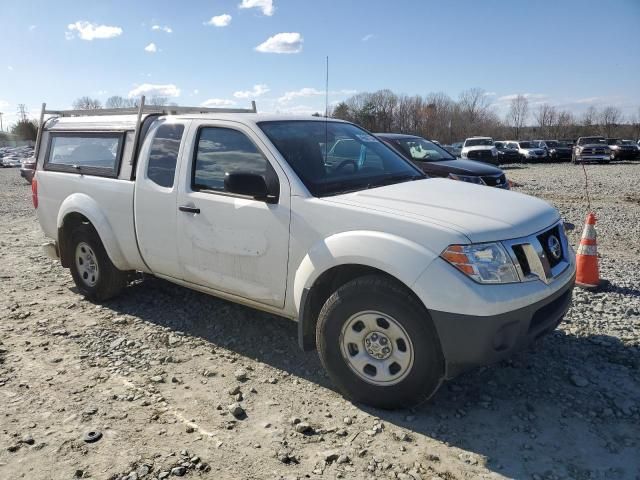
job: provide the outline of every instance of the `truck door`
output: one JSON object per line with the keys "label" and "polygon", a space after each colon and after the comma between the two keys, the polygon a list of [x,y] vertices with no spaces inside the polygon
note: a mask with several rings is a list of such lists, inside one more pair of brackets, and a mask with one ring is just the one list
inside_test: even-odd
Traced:
{"label": "truck door", "polygon": [[[186,281],[276,307],[283,307],[285,299],[289,243],[290,203],[289,185],[286,177],[263,143],[248,127],[229,121],[203,122],[194,122],[189,134],[188,144],[192,150],[182,165],[178,204],[178,249]],[[230,172],[256,173],[263,175],[268,182],[278,182],[279,194],[277,202],[273,203],[231,193],[225,190],[224,182],[225,174]]]}
{"label": "truck door", "polygon": [[183,272],[179,261],[177,243],[177,196],[178,186],[176,169],[188,127],[188,122],[165,119],[159,119],[151,127],[139,155],[134,202],[134,218],[139,249],[146,264],[154,273],[179,279],[183,279]]}

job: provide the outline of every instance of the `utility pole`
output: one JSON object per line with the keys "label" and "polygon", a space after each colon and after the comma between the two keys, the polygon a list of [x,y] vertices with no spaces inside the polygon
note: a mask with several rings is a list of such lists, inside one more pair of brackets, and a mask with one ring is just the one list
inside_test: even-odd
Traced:
{"label": "utility pole", "polygon": [[26,110],[26,105],[24,104],[19,104],[18,107],[18,115],[19,115],[22,122],[25,122],[27,117]]}
{"label": "utility pole", "polygon": [[3,125],[2,120],[3,112],[0,112],[0,132],[4,131],[3,130]]}

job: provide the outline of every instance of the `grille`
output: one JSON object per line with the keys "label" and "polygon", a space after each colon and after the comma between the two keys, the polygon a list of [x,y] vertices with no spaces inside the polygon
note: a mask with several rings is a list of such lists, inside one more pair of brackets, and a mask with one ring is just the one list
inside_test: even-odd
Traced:
{"label": "grille", "polygon": [[467,153],[467,157],[471,159],[488,159],[492,158],[492,154],[490,150],[472,150]]}
{"label": "grille", "polygon": [[590,147],[592,148],[587,148],[583,149],[582,154],[600,155],[604,155],[607,151],[603,148],[598,148]]}
{"label": "grille", "polygon": [[[563,258],[564,254],[560,240],[559,228],[557,226],[539,235],[538,234],[538,239],[549,261],[551,268],[555,267]],[[549,244],[549,238],[553,236],[559,241],[560,245],[560,253],[559,257],[554,256],[550,249]]]}
{"label": "grille", "polygon": [[[515,264],[522,281],[528,281],[541,280],[545,283],[549,283],[569,266],[568,255],[568,243],[560,222],[552,227],[540,233],[523,238],[503,242]],[[555,256],[551,250],[549,239],[553,236],[559,241],[559,257]]]}

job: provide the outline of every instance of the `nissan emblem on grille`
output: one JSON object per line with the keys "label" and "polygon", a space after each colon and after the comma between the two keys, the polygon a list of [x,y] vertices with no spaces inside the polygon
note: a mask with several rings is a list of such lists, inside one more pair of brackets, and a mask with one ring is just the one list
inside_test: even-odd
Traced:
{"label": "nissan emblem on grille", "polygon": [[561,256],[562,252],[560,242],[558,238],[554,235],[550,235],[547,240],[547,245],[551,254],[555,260],[559,260]]}

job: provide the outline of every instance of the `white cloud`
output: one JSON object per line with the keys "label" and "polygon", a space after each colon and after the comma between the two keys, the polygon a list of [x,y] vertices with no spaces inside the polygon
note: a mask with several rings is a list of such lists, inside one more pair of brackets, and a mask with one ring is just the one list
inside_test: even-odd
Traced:
{"label": "white cloud", "polygon": [[606,98],[602,97],[594,96],[596,97],[592,97],[582,98],[574,101],[574,103],[579,104],[595,104],[602,103],[602,101]]}
{"label": "white cloud", "polygon": [[258,97],[270,91],[267,85],[263,84],[254,85],[252,90],[244,91],[237,91],[232,94],[236,98],[253,98]]}
{"label": "white cloud", "polygon": [[201,104],[201,106],[206,107],[223,107],[232,106],[236,104],[236,102],[226,99],[212,98],[205,101]]}
{"label": "white cloud", "polygon": [[8,102],[4,100],[0,100],[0,108],[5,108],[9,106],[9,103]]}
{"label": "white cloud", "polygon": [[152,30],[157,31],[162,31],[166,33],[172,33],[172,28],[171,28],[168,26],[153,25],[151,28]]}
{"label": "white cloud", "polygon": [[199,90],[198,89],[194,89],[193,92],[194,96],[195,95],[199,94]]}
{"label": "white cloud", "polygon": [[[296,98],[319,96],[325,96],[325,90],[319,90],[315,88],[305,87],[295,91],[288,91],[282,96],[278,98],[278,103],[286,103],[291,101]],[[356,90],[342,89],[344,90],[329,91],[329,95],[352,95],[358,92]]]}
{"label": "white cloud", "polygon": [[83,40],[91,41],[95,39],[107,39],[117,37],[123,33],[123,29],[116,26],[100,25],[88,22],[89,21],[76,21],[76,22],[68,25],[64,36],[68,39],[74,39],[76,34]]}
{"label": "white cloud", "polygon": [[9,71],[13,71],[14,69],[14,67],[10,65],[8,65],[7,68]]}
{"label": "white cloud", "polygon": [[180,96],[180,89],[173,84],[154,84],[144,83],[134,88],[128,93],[128,97],[131,98],[138,97],[142,95],[149,96],[174,97]]}
{"label": "white cloud", "polygon": [[157,46],[153,42],[149,44],[143,49],[147,52],[152,53],[156,53],[157,51]]}
{"label": "white cloud", "polygon": [[368,34],[361,38],[362,43],[363,42],[366,42],[372,39],[376,35],[372,34]]}
{"label": "white cloud", "polygon": [[28,29],[30,32],[34,31],[37,27],[36,25],[30,25],[28,28]]}
{"label": "white cloud", "polygon": [[300,33],[294,32],[282,32],[284,33],[279,33],[269,38],[264,42],[256,47],[255,50],[259,52],[266,53],[292,54],[301,52],[302,50],[303,39]]}
{"label": "white cloud", "polygon": [[241,4],[238,7],[241,9],[246,9],[257,8],[261,9],[263,14],[267,16],[272,16],[274,12],[273,0],[242,0]]}
{"label": "white cloud", "polygon": [[221,14],[223,15],[213,16],[209,21],[205,22],[205,25],[211,25],[217,27],[223,27],[227,26],[231,23],[232,17],[231,15],[227,14]]}
{"label": "white cloud", "polygon": [[510,102],[516,98],[520,95],[524,96],[528,100],[543,100],[548,98],[548,94],[528,93],[524,93],[520,94],[511,94],[499,97],[498,96],[497,102]]}

